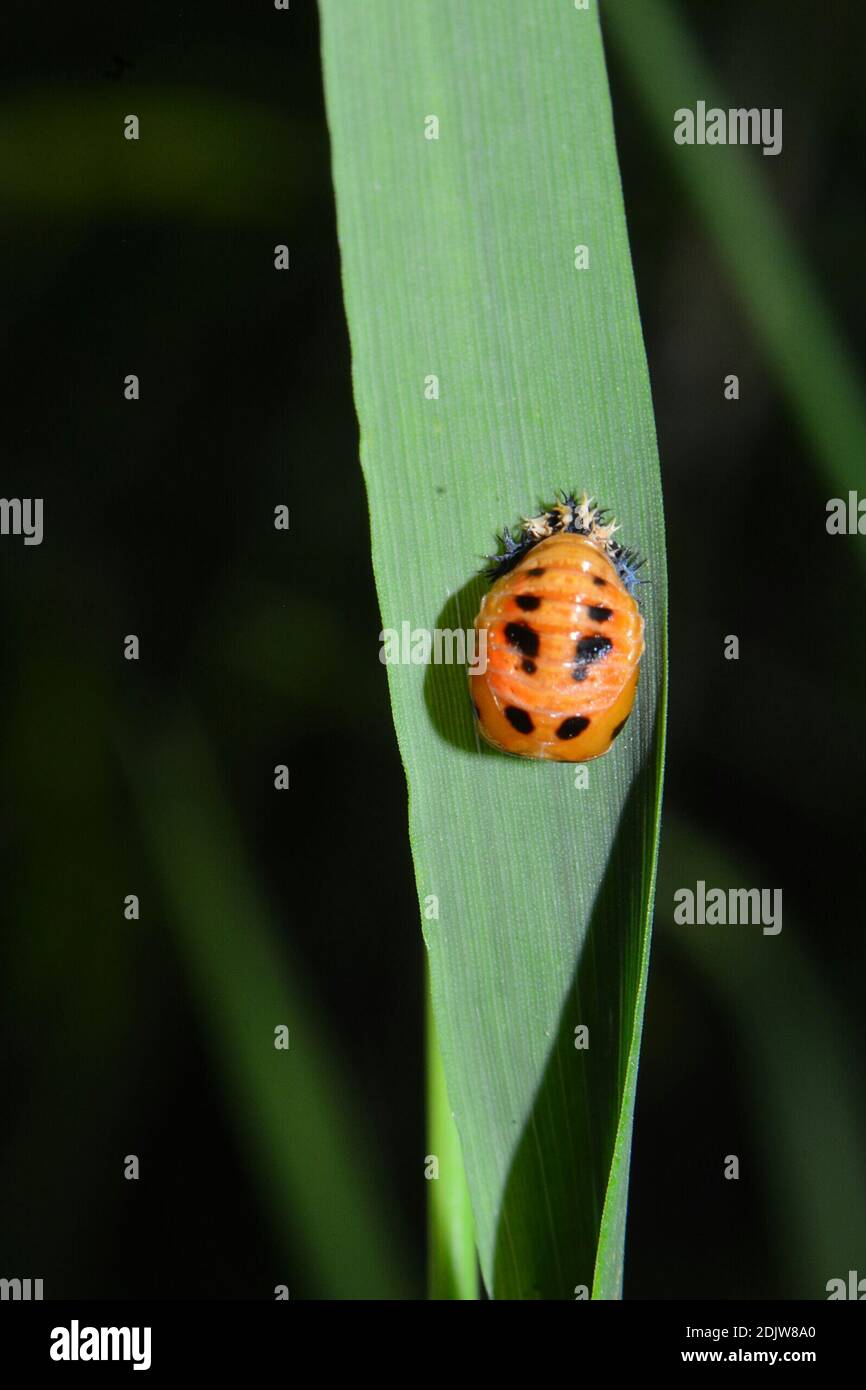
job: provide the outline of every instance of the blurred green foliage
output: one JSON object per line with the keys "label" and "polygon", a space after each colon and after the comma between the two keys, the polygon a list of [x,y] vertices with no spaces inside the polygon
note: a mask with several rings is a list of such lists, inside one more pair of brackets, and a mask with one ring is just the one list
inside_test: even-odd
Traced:
{"label": "blurred green foliage", "polygon": [[[214,92],[126,83],[94,91],[77,87],[6,94],[0,131],[0,181],[8,213],[38,225],[48,216],[82,220],[165,217],[209,225],[276,227],[294,217],[311,184],[315,162],[328,158],[321,126],[302,122],[268,104],[259,105]],[[129,112],[138,116],[138,139],[126,139],[124,121]]]}
{"label": "blurred green foliage", "polygon": [[[843,492],[866,484],[866,403],[856,363],[824,300],[811,263],[821,262],[823,246],[811,247],[807,258],[769,190],[771,160],[784,157],[784,135],[779,155],[757,159],[755,150],[733,145],[719,147],[681,146],[673,141],[673,111],[704,101],[708,108],[743,105],[773,106],[766,101],[729,101],[688,30],[679,7],[667,0],[641,6],[613,0],[605,7],[606,29],[646,114],[649,133],[700,214],[707,240],[738,293],[768,366],[785,391],[789,410],[800,426],[828,486]],[[788,160],[802,160],[801,129],[788,123]]]}

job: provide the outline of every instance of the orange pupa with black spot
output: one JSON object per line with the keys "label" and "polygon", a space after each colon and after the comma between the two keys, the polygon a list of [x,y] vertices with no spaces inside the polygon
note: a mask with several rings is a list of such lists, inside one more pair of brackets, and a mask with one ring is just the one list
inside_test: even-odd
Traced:
{"label": "orange pupa with black spot", "polygon": [[525,521],[518,539],[504,533],[505,553],[493,559],[495,581],[482,602],[476,621],[476,651],[487,657],[470,675],[470,691],[480,734],[498,750],[524,757],[569,762],[588,761],[604,754],[625,725],[633,706],[644,645],[644,623],[635,597],[637,556],[612,539],[617,527],[584,496],[565,494],[553,508]]}

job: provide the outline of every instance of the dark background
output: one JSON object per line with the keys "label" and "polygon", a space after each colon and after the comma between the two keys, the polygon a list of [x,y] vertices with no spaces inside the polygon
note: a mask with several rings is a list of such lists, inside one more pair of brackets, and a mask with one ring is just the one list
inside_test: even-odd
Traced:
{"label": "dark background", "polygon": [[[333,1150],[317,1128],[317,1106],[347,1092],[357,1138],[343,1188],[346,1228],[387,1211],[390,1291],[420,1297],[424,1288],[423,957],[406,831],[405,790],[389,712],[353,411],[314,6],[295,0],[289,15],[242,4],[13,6],[4,35],[0,170],[4,254],[3,495],[45,497],[45,543],[0,542],[2,597],[3,1067],[0,1276],[44,1277],[46,1297],[270,1298],[280,1282],[296,1297],[365,1296],[372,1287],[350,1241],[317,1265],[308,1254],[334,1190]],[[807,985],[801,1008],[783,979],[765,1003],[760,975],[725,990],[668,925],[670,894],[660,898],[637,1108],[626,1297],[822,1297],[826,1279],[847,1273],[790,1237],[826,1223],[834,1182],[821,1150],[823,1116],[802,1108],[797,1065],[781,1066],[767,1095],[744,1016],[775,1041],[790,1027],[845,1113],[843,1165],[864,1172],[863,1085],[864,539],[825,534],[828,487],[703,228],[663,160],[613,45],[608,57],[628,220],[657,413],[670,552],[672,687],[661,885],[681,885],[729,864],[736,883],[784,888],[785,922]],[[784,153],[775,161],[750,152],[821,290],[841,339],[862,358],[864,344],[862,59],[866,29],[859,6],[689,2],[678,11],[735,103],[784,108]],[[214,1043],[221,921],[239,881],[256,884],[250,940],[268,934],[272,979],[284,980],[322,1047],[324,1083],[285,1125],[284,1146],[310,1154],[291,1189],[260,1167],[259,1096]],[[866,1193],[858,1209],[830,1212],[841,1228],[864,1229]],[[742,1155],[740,1183],[719,1180],[727,1153]],[[274,272],[273,246],[291,245],[292,271]],[[291,793],[273,791],[274,764],[291,767]],[[122,660],[124,634],[140,635],[141,661]],[[122,140],[126,113],[141,116],[142,140]],[[276,504],[291,506],[291,532],[272,529]],[[141,921],[124,921],[123,897],[140,894]],[[726,373],[740,375],[741,401],[722,399]],[[740,635],[740,662],[721,659],[727,633]],[[141,1157],[141,1180],[123,1181],[125,1154]],[[140,375],[141,401],[124,401],[123,378]]]}

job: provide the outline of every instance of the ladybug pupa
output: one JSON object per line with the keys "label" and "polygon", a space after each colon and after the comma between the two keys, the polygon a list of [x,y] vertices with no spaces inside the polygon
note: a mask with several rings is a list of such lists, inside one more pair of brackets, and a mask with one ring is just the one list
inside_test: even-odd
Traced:
{"label": "ladybug pupa", "polygon": [[585,495],[560,494],[561,500],[539,515],[525,520],[517,537],[503,532],[504,552],[491,558],[491,584],[475,620],[476,651],[486,652],[486,663],[470,671],[470,691],[480,733],[486,741],[501,751],[528,758],[580,763],[603,755],[623,728],[633,707],[644,643],[644,624],[635,596],[640,559],[613,539],[618,526]]}

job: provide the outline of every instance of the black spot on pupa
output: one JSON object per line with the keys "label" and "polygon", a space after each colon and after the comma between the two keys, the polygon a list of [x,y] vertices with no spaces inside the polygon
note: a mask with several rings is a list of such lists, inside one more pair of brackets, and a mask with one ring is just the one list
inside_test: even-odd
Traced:
{"label": "black spot on pupa", "polygon": [[525,572],[531,577],[540,577],[544,575],[545,571],[544,567],[533,567]]}
{"label": "black spot on pupa", "polygon": [[481,712],[479,707],[477,703],[473,701],[473,708],[476,716],[479,720],[481,717]]}
{"label": "black spot on pupa", "polygon": [[613,641],[599,632],[580,639],[576,644],[573,671],[573,679],[577,682],[581,682],[587,679],[589,672],[589,667],[599,660],[604,658],[613,646]]}
{"label": "black spot on pupa", "polygon": [[524,672],[531,675],[535,673],[537,668],[535,662],[529,659],[524,659],[522,663],[522,668]]}
{"label": "black spot on pupa", "polygon": [[519,608],[525,611],[533,611],[539,608],[542,600],[536,596],[528,594],[516,596],[516,603]]}
{"label": "black spot on pupa", "polygon": [[556,731],[557,738],[561,740],[570,740],[576,737],[584,731],[588,726],[590,722],[589,718],[582,716],[572,716],[564,720],[559,726]]}
{"label": "black spot on pupa", "polygon": [[606,587],[607,583],[605,579],[597,575],[593,577],[593,581],[596,586],[602,587]]}
{"label": "black spot on pupa", "polygon": [[628,716],[612,729],[611,738],[612,742],[621,732],[625,726]]}
{"label": "black spot on pupa", "polygon": [[527,711],[514,706],[508,706],[505,710],[505,715],[512,727],[519,732],[524,734],[528,734],[532,732],[534,728],[533,722]]}
{"label": "black spot on pupa", "polygon": [[527,657],[537,657],[539,646],[539,636],[531,626],[524,622],[511,622],[506,625],[504,630],[506,641]]}
{"label": "black spot on pupa", "polygon": [[587,605],[587,612],[592,620],[600,623],[608,621],[613,615],[613,610],[608,607],[604,606]]}
{"label": "black spot on pupa", "polygon": [[595,633],[579,640],[576,645],[576,664],[582,666],[596,661],[603,658],[613,648],[613,643],[610,638],[601,634]]}

